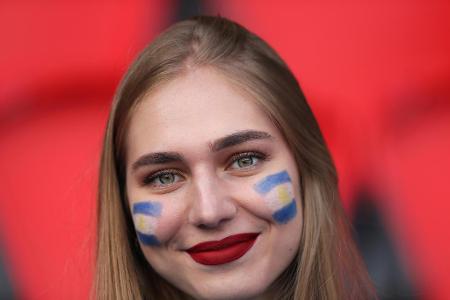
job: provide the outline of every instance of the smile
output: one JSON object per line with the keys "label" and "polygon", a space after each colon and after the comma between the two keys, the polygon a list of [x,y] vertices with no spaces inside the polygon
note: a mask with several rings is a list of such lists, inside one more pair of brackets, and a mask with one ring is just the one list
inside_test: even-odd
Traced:
{"label": "smile", "polygon": [[250,250],[254,244],[259,233],[244,233],[227,237],[219,241],[211,241],[200,243],[186,250],[186,251],[192,258],[195,262],[205,265],[218,265],[228,263],[238,259]]}

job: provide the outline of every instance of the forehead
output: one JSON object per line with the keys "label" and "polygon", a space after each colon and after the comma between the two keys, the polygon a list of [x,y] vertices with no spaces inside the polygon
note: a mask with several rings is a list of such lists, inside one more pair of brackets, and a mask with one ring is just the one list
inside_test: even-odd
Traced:
{"label": "forehead", "polygon": [[211,141],[237,131],[254,129],[266,131],[275,137],[279,134],[267,115],[249,94],[233,84],[223,75],[213,69],[207,68],[200,68],[188,72],[155,90],[143,99],[132,116],[128,133],[127,142],[129,157],[134,157],[148,151],[159,151],[176,150],[181,151],[186,147],[207,147]]}

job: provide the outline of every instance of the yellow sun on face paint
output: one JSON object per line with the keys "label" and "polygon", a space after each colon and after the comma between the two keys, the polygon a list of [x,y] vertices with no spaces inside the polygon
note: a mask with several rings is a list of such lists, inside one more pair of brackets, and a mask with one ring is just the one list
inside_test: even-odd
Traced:
{"label": "yellow sun on face paint", "polygon": [[140,215],[136,216],[136,228],[138,231],[145,232],[153,230],[151,229],[152,225],[150,221],[149,223],[146,217],[147,216]]}
{"label": "yellow sun on face paint", "polygon": [[286,186],[285,185],[281,185],[277,187],[277,190],[278,196],[280,203],[284,204],[288,204],[292,199],[291,198],[288,190]]}

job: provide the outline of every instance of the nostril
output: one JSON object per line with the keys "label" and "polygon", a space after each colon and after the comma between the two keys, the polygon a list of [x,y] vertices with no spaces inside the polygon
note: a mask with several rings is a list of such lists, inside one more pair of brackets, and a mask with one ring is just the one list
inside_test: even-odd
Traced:
{"label": "nostril", "polygon": [[220,213],[216,212],[217,213],[207,213],[205,212],[201,213],[195,217],[195,221],[193,222],[197,227],[197,228],[206,230],[211,229],[215,229],[221,226],[229,221],[235,217],[237,209],[234,206],[233,209],[220,209]]}
{"label": "nostril", "polygon": [[206,230],[211,229],[216,227],[217,226],[213,226],[204,224],[201,224],[197,227],[203,230]]}
{"label": "nostril", "polygon": [[197,223],[197,227],[201,229],[210,229],[218,227],[224,220],[221,216],[213,216],[215,215],[206,216],[204,215],[199,218]]}
{"label": "nostril", "polygon": [[207,230],[211,229],[215,229],[221,226],[229,220],[232,218],[224,218],[217,221],[209,222],[203,222],[197,225],[198,228],[200,229]]}

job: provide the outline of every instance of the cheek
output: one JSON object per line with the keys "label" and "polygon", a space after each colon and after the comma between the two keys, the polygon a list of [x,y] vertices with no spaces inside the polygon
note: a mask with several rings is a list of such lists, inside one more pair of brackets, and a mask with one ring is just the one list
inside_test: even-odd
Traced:
{"label": "cheek", "polygon": [[257,182],[254,186],[254,190],[259,194],[265,204],[270,210],[272,219],[279,224],[285,224],[295,219],[297,212],[297,203],[292,182],[290,177],[287,171],[282,171],[270,175]]}
{"label": "cheek", "polygon": [[133,202],[131,210],[132,216],[135,227],[136,233],[139,240],[142,244],[149,246],[158,246],[160,243],[157,233],[163,209],[162,203],[155,201],[144,201]]}
{"label": "cheek", "polygon": [[173,205],[174,201],[168,203],[150,200],[141,200],[132,204],[132,215],[138,239],[144,246],[160,246],[170,239],[174,234],[182,221],[182,208]]}

